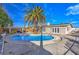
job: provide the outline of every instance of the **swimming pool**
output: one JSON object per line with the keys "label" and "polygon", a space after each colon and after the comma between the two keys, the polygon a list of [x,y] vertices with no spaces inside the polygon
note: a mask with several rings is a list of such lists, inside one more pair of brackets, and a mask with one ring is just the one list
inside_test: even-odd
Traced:
{"label": "swimming pool", "polygon": [[15,40],[21,40],[34,41],[40,41],[41,39],[42,38],[42,40],[47,41],[45,40],[50,40],[54,39],[54,37],[47,35],[42,35],[42,36],[41,38],[41,35],[36,35],[38,36],[33,35],[35,36],[29,35],[14,35],[10,37],[12,38],[10,39]]}

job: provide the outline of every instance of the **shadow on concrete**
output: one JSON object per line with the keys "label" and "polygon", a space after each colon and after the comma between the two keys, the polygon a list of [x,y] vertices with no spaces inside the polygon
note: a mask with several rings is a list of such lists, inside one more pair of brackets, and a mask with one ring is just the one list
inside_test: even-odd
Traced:
{"label": "shadow on concrete", "polygon": [[[72,40],[72,39],[66,38],[70,40],[68,40],[69,42],[66,43],[65,45],[68,47],[67,49],[69,49],[63,54],[66,55],[70,51],[73,52],[75,55],[78,55],[79,54],[79,48],[76,45],[79,45],[79,42],[78,41],[76,41],[76,39],[75,40]],[[72,43],[70,43],[71,41]],[[75,44],[77,44],[75,45]]]}
{"label": "shadow on concrete", "polygon": [[79,44],[79,41],[74,40],[70,40],[68,41],[74,42],[78,44]]}
{"label": "shadow on concrete", "polygon": [[16,42],[12,41],[14,42],[9,42],[5,43],[4,48],[3,56],[4,55],[53,55],[51,53],[43,48],[42,48],[39,46],[29,41],[14,41]]}

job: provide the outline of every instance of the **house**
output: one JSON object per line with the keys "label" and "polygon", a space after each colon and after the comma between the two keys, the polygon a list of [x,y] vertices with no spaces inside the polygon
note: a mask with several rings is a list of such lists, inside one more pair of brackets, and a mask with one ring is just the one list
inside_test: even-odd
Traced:
{"label": "house", "polygon": [[72,25],[70,24],[55,24],[53,25],[48,25],[44,26],[44,31],[42,32],[46,33],[57,34],[69,34],[73,29]]}
{"label": "house", "polygon": [[6,32],[9,33],[15,33],[19,31],[22,32],[22,27],[3,27],[5,28],[0,28],[0,33]]}
{"label": "house", "polygon": [[[52,25],[44,25],[42,29],[43,34],[44,33],[57,34],[67,34],[71,33],[72,29],[73,31],[73,26],[70,24],[56,24]],[[9,32],[10,33],[16,33],[18,31],[23,32],[23,28],[24,27],[6,27],[8,28],[4,28],[4,30]],[[28,28],[28,27],[24,29],[25,32],[33,32],[32,28]],[[0,31],[1,33],[2,29],[0,29]]]}

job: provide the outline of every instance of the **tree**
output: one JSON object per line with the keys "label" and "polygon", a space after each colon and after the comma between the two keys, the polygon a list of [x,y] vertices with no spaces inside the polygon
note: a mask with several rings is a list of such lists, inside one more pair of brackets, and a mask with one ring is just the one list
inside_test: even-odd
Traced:
{"label": "tree", "polygon": [[12,20],[11,20],[7,14],[1,6],[0,8],[0,26],[3,27],[7,27],[9,23],[11,27],[13,24]]}
{"label": "tree", "polygon": [[25,17],[25,22],[28,22],[28,26],[30,26],[31,23],[34,27],[35,28],[37,28],[38,24],[39,26],[42,25],[45,21],[45,17],[43,13],[43,9],[42,11],[41,7],[37,7],[39,6],[36,7],[29,12]]}
{"label": "tree", "polygon": [[37,6],[31,10],[28,14],[26,14],[25,18],[25,22],[28,22],[28,27],[30,24],[34,26],[34,28],[36,28],[37,30],[38,26],[41,26],[41,37],[40,46],[44,47],[43,46],[42,39],[42,26],[45,22],[45,17],[43,13],[44,11],[41,7]]}
{"label": "tree", "polygon": [[[2,7],[2,4],[0,4],[0,27],[2,28],[6,27],[10,26],[8,27],[13,26],[13,22],[9,17],[7,13],[6,13]],[[11,31],[10,27],[9,29],[9,33]]]}

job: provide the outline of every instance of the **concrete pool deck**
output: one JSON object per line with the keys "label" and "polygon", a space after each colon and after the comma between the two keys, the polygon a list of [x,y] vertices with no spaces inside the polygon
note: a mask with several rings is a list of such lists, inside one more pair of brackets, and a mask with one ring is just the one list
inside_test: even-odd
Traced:
{"label": "concrete pool deck", "polygon": [[[16,55],[17,54],[18,55],[18,54],[26,54],[27,55],[29,54],[29,55],[32,54],[32,55],[36,55],[37,54],[37,55],[50,55],[53,54],[52,52],[49,52],[51,49],[50,50],[47,48],[47,46],[51,45],[51,44],[55,44],[55,42],[60,41],[60,40],[58,40],[59,38],[58,39],[54,38],[55,40],[43,41],[43,46],[44,48],[42,48],[39,46],[40,45],[40,41],[35,41],[34,42],[32,41],[32,42],[28,42],[28,41],[13,41],[11,39],[9,39],[9,36],[8,37],[6,37],[5,41],[8,42],[4,44],[4,51],[3,52],[4,55],[10,55],[11,54],[12,55],[13,54],[13,55]],[[50,47],[49,48],[50,48]],[[41,51],[40,51],[41,50]]]}
{"label": "concrete pool deck", "polygon": [[[52,40],[46,40],[44,41],[43,39],[43,45],[46,45],[55,43],[57,41],[61,40],[60,37],[61,36],[55,35],[50,35],[55,38],[51,39]],[[29,41],[35,44],[40,46],[40,41]],[[30,36],[37,36],[42,35],[40,34],[30,34]],[[49,34],[43,34],[43,35],[47,36]],[[18,34],[17,33],[17,35],[18,35]],[[21,33],[21,35],[22,35],[22,34]]]}
{"label": "concrete pool deck", "polygon": [[4,44],[3,55],[51,55],[51,53],[37,45],[31,42],[25,41],[13,41],[8,38],[10,37],[6,37],[5,41],[7,42]]}
{"label": "concrete pool deck", "polygon": [[[59,40],[60,40],[60,36],[56,35],[52,35],[50,36],[55,37],[50,40],[46,40],[44,41],[43,39],[43,45],[53,44],[54,43]],[[29,41],[35,44],[40,46],[40,41]],[[29,34],[32,36],[37,36],[42,35],[40,34]],[[49,34],[42,34],[48,36],[47,35]],[[17,33],[17,35],[18,35],[18,34]],[[21,33],[21,35],[22,35],[22,34]],[[21,39],[21,41],[22,41],[22,40]]]}
{"label": "concrete pool deck", "polygon": [[[43,41],[43,45],[53,44],[57,42],[55,41],[60,41],[60,39],[61,41],[60,36],[54,35],[50,35],[55,38],[51,40],[49,40]],[[31,41],[31,42],[37,44],[35,45],[40,45],[40,41]]]}
{"label": "concrete pool deck", "polygon": [[[66,43],[68,39],[64,38],[63,38],[61,41],[60,36],[55,36],[57,35],[54,36],[55,35],[51,35],[55,37],[57,38],[53,38],[56,40],[43,41],[43,47],[42,49],[39,45],[39,42],[36,41],[36,42],[31,41],[33,42],[25,41],[12,41],[11,38],[10,40],[8,35],[5,40],[7,42],[4,44],[3,55],[52,55],[50,54],[59,55],[63,55],[68,49],[64,47],[66,47],[65,44]],[[67,55],[73,55],[75,54],[71,52],[71,50],[67,52]],[[69,36],[69,35],[68,34],[68,36]],[[65,37],[66,37],[66,36],[65,35]],[[70,38],[71,38],[71,37],[70,36]],[[73,37],[72,38],[73,40]]]}

